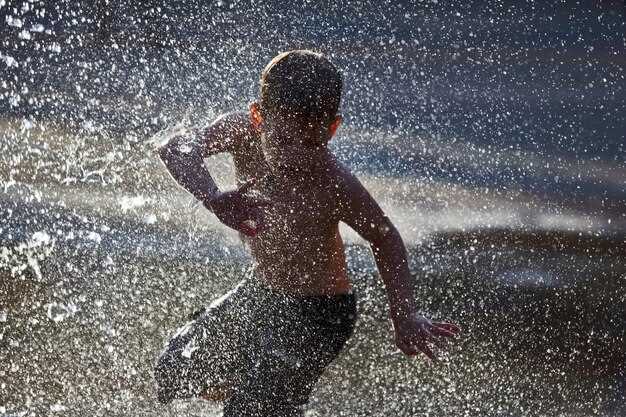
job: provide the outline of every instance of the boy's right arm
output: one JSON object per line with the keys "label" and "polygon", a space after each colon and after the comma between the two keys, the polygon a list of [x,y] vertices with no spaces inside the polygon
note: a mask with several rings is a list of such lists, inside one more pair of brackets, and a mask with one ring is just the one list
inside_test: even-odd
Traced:
{"label": "boy's right arm", "polygon": [[[158,150],[161,159],[174,179],[186,190],[193,195],[218,217],[222,223],[249,236],[253,236],[260,231],[262,224],[259,207],[269,203],[244,195],[248,188],[253,184],[254,180],[249,181],[238,189],[221,193],[214,180],[204,165],[204,158],[218,153],[235,151],[246,138],[254,134],[247,113],[228,113],[219,117],[208,127],[194,131],[191,136],[176,136]],[[249,220],[254,222],[254,227],[249,224]]]}
{"label": "boy's right arm", "polygon": [[161,159],[174,179],[186,190],[205,204],[220,192],[213,179],[204,165],[204,157],[223,152],[232,152],[246,133],[246,119],[244,113],[228,113],[217,118],[212,124],[205,128],[192,131],[191,136],[175,136],[157,150]]}
{"label": "boy's right arm", "polygon": [[413,355],[422,352],[434,361],[435,357],[429,343],[439,344],[438,337],[452,337],[461,330],[453,323],[434,322],[419,314],[414,299],[414,279],[409,270],[407,250],[398,231],[359,180],[339,163],[338,176],[342,185],[338,187],[337,198],[339,219],[347,224],[369,242],[378,268],[386,287],[397,347],[406,354]]}

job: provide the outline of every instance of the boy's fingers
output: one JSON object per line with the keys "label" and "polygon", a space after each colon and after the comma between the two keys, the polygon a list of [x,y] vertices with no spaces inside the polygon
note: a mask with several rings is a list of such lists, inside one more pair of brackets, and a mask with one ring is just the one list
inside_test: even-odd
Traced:
{"label": "boy's fingers", "polygon": [[438,336],[450,337],[454,337],[456,334],[453,332],[442,327],[441,327],[434,325],[430,329],[430,331],[434,334]]}
{"label": "boy's fingers", "polygon": [[242,193],[246,192],[257,180],[256,178],[251,178],[253,179],[248,180],[241,185],[238,189],[239,192]]}
{"label": "boy's fingers", "polygon": [[263,213],[258,207],[249,210],[246,214],[244,218],[240,223],[239,228],[242,232],[250,236],[255,236],[265,229],[265,223]]}
{"label": "boy's fingers", "polygon": [[238,230],[248,236],[253,237],[255,236],[257,232],[249,223],[249,221],[245,221],[240,223]]}
{"label": "boy's fingers", "polygon": [[256,231],[257,234],[264,230],[265,230],[265,221],[262,212],[261,213],[258,209],[253,212],[253,217],[251,221],[254,223],[254,227]]}
{"label": "boy's fingers", "polygon": [[398,343],[397,346],[403,353],[410,356],[414,356],[419,354],[420,352],[426,355],[432,362],[436,362],[436,357],[432,350],[425,341],[421,340],[413,343]]}
{"label": "boy's fingers", "polygon": [[426,343],[421,343],[417,345],[417,348],[423,353],[432,361],[436,361],[436,358],[433,352],[428,346]]}
{"label": "boy's fingers", "polygon": [[[425,339],[432,343],[436,343],[436,339],[432,333],[426,327],[422,327],[421,330],[425,335]],[[416,344],[423,343],[422,339],[416,338]]]}
{"label": "boy's fingers", "polygon": [[451,323],[439,322],[433,322],[432,324],[437,327],[445,329],[453,333],[459,333],[461,329],[456,325]]}
{"label": "boy's fingers", "polygon": [[439,348],[444,348],[448,342],[447,339],[438,337],[435,336],[441,336],[441,335],[437,333],[435,329],[431,329],[432,334],[431,332],[430,334],[429,332],[428,341],[432,343]]}
{"label": "boy's fingers", "polygon": [[444,348],[445,346],[445,340],[443,340],[435,336],[434,332],[430,332],[433,330],[432,328],[428,329],[425,327],[423,327],[422,330],[425,335],[425,339],[426,340],[418,338],[414,340],[415,345],[426,345],[425,340],[429,342],[433,344],[439,348]]}

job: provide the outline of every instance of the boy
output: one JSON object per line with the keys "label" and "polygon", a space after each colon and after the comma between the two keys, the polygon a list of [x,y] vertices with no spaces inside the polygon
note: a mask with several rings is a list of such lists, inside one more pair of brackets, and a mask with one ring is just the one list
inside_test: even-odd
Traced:
{"label": "boy", "polygon": [[[158,361],[155,372],[159,399],[165,403],[174,398],[199,397],[225,400],[223,416],[300,416],[314,385],[327,365],[337,356],[352,333],[356,317],[355,300],[347,274],[343,244],[338,231],[339,221],[345,222],[370,243],[380,273],[386,286],[397,347],[407,355],[426,354],[432,361],[435,357],[428,343],[438,343],[437,337],[452,337],[460,330],[453,324],[432,322],[417,313],[413,295],[414,284],[408,268],[406,249],[397,230],[360,182],[329,151],[326,145],[342,122],[338,113],[343,79],[333,64],[320,54],[302,49],[278,54],[264,69],[261,77],[260,100],[250,106],[250,113],[228,113],[191,138],[176,137],[159,149],[161,158],[174,178],[228,226],[238,231],[251,250],[255,262],[250,275],[233,290],[193,316],[170,340]],[[230,152],[233,157],[239,189],[221,193],[203,165],[203,157],[220,152]]]}

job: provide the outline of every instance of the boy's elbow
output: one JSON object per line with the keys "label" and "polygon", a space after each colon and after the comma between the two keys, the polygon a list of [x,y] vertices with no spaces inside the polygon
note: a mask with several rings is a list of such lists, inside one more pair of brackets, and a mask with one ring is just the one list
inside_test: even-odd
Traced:
{"label": "boy's elbow", "polygon": [[[166,163],[174,159],[182,157],[181,150],[181,137],[174,137],[168,141],[168,142],[161,146],[157,150],[158,154],[161,160]],[[192,147],[190,150],[191,151],[195,150]],[[193,152],[185,152],[190,154]]]}

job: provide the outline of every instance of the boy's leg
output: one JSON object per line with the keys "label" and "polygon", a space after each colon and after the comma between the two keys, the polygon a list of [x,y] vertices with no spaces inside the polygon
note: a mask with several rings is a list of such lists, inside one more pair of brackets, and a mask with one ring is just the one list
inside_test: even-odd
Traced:
{"label": "boy's leg", "polygon": [[[199,397],[206,393],[207,388],[214,386],[218,388],[226,382],[229,365],[230,352],[237,348],[236,329],[239,324],[234,322],[234,317],[243,310],[240,305],[244,303],[245,298],[241,282],[236,288],[212,303],[209,307],[196,312],[189,317],[190,321],[180,328],[168,341],[165,348],[160,355],[155,366],[154,375],[157,385],[157,396],[159,401],[165,404],[175,399]],[[219,390],[209,390],[209,394],[220,394]]]}
{"label": "boy's leg", "polygon": [[242,379],[226,402],[224,409],[224,417],[294,417],[303,415],[303,407],[308,401],[310,393],[326,367],[336,358],[351,335],[356,317],[355,300],[353,295],[328,298],[324,302],[315,301],[308,307],[294,310],[283,305],[278,309],[282,312],[271,318],[269,323],[263,318],[259,319],[259,324],[265,322],[261,331],[252,344],[248,346],[248,368],[242,375]]}

